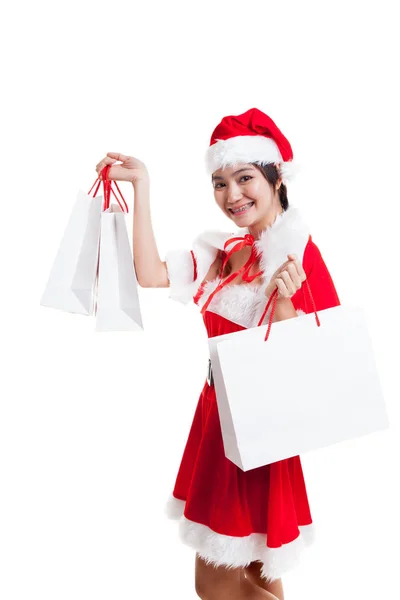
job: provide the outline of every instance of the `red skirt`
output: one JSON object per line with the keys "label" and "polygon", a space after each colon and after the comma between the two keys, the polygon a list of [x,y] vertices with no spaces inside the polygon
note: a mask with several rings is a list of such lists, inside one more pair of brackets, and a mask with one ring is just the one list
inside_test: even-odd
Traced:
{"label": "red skirt", "polygon": [[[206,383],[200,396],[179,469],[172,497],[167,506],[168,517],[180,519],[180,534],[182,541],[193,548],[203,559],[218,566],[243,567],[256,560],[263,563],[262,576],[271,580],[278,578],[296,564],[303,548],[313,540],[313,527],[300,458],[297,456],[245,472],[225,457],[222,435],[214,386]],[[210,337],[240,330],[244,328],[214,313],[206,312],[205,323]]]}

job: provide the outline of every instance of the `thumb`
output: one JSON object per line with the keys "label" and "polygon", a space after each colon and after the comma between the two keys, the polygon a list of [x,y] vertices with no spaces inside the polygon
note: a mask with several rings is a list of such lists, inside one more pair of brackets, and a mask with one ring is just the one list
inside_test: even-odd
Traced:
{"label": "thumb", "polygon": [[297,258],[298,257],[294,254],[289,254],[287,255],[290,261],[291,260],[296,260]]}

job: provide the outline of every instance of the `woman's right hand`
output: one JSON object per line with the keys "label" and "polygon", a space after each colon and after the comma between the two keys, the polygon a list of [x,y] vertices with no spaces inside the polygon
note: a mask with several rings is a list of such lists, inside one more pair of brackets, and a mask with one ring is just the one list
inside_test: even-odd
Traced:
{"label": "woman's right hand", "polygon": [[283,298],[291,298],[301,287],[307,277],[301,262],[295,254],[288,254],[288,260],[279,267],[272,276],[268,285],[265,291],[265,294],[268,299],[276,288],[278,288],[278,299]]}
{"label": "woman's right hand", "polygon": [[127,181],[134,184],[139,181],[148,180],[148,172],[145,164],[136,158],[118,153],[110,152],[97,164],[96,168],[99,178],[101,178],[101,171],[108,165],[112,165],[112,166],[108,174],[108,179],[116,181]]}

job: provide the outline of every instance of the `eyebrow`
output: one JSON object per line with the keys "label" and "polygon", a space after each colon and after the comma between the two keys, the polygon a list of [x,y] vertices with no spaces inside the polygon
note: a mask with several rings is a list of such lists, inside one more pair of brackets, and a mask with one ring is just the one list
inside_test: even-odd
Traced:
{"label": "eyebrow", "polygon": [[[232,172],[232,176],[234,176],[244,171],[253,170],[251,167],[246,167],[248,168],[243,168],[238,170],[233,173]],[[225,179],[221,176],[214,176],[213,174],[212,179],[212,181],[218,180],[222,180]]]}

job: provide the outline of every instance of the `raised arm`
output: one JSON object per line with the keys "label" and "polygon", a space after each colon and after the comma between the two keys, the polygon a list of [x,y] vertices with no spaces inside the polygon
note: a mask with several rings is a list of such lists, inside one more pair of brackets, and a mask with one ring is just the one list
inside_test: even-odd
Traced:
{"label": "raised arm", "polygon": [[148,177],[133,182],[134,192],[133,237],[133,249],[135,269],[139,285],[143,287],[164,288],[169,286],[169,282],[166,262],[161,261],[158,251],[151,220],[150,199],[150,181]]}
{"label": "raised arm", "polygon": [[128,181],[133,184],[134,192],[133,235],[133,252],[135,269],[138,282],[141,287],[165,288],[169,286],[169,281],[166,263],[162,261],[159,255],[151,220],[150,201],[150,181],[148,172],[145,164],[136,158],[117,153],[111,152],[97,164],[96,169],[98,175],[106,165],[112,165],[108,175],[110,180],[119,181]]}

